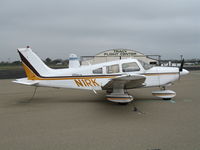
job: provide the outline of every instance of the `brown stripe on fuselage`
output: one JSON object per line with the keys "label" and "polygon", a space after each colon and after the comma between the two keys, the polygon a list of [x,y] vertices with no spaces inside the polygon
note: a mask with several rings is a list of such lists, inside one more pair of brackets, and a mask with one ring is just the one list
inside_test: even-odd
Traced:
{"label": "brown stripe on fuselage", "polygon": [[28,80],[40,80],[41,78],[36,75],[26,64],[22,62],[22,65],[24,69],[27,76]]}
{"label": "brown stripe on fuselage", "polygon": [[81,79],[88,79],[103,78],[113,78],[117,76],[118,75],[112,76],[108,76],[110,75],[104,76],[79,76],[81,77],[73,76],[67,76],[51,77],[38,77],[26,64],[22,62],[24,69],[29,80],[66,80]]}
{"label": "brown stripe on fuselage", "polygon": [[[66,80],[81,79],[87,79],[102,78],[114,78],[121,75],[104,75],[102,76],[103,75],[96,76],[98,75],[93,76],[95,75],[85,76],[66,76],[50,77],[44,77],[36,75],[23,61],[22,64],[23,62],[23,66],[29,80]],[[163,74],[158,74],[161,75]]]}
{"label": "brown stripe on fuselage", "polygon": [[21,53],[18,49],[18,52],[22,61],[22,63],[26,65],[33,73],[39,77],[40,77],[40,75],[36,70],[29,62]]}
{"label": "brown stripe on fuselage", "polygon": [[41,76],[37,71],[30,63],[20,52],[19,50],[18,52],[22,61],[23,66],[27,76],[29,80],[62,80],[79,79],[85,79],[102,78],[113,78],[121,75],[122,74],[115,75],[117,74],[113,75],[89,75],[83,76],[85,75],[81,76],[61,76],[47,77]]}

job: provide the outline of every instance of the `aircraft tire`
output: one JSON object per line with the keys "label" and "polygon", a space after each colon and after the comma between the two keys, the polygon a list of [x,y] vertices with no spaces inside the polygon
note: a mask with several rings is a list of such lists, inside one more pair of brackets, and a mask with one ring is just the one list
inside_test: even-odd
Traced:
{"label": "aircraft tire", "polygon": [[128,105],[130,103],[128,102],[126,103],[117,103],[120,105]]}
{"label": "aircraft tire", "polygon": [[171,98],[163,98],[163,100],[167,100],[165,101],[170,100],[171,100]]}

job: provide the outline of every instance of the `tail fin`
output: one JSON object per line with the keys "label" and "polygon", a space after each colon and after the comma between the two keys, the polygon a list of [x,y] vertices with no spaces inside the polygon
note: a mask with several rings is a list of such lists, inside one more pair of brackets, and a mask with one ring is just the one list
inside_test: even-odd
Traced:
{"label": "tail fin", "polygon": [[20,57],[22,61],[23,66],[26,73],[28,79],[31,80],[36,80],[42,77],[47,75],[48,74],[53,70],[44,64],[44,62],[28,47],[26,48],[19,48],[18,50]]}

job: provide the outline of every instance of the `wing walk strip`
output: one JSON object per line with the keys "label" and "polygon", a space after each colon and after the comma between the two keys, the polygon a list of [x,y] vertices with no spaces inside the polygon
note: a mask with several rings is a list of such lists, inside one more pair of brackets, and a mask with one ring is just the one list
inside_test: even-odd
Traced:
{"label": "wing walk strip", "polygon": [[[59,76],[49,77],[51,76],[47,77],[41,76],[37,71],[30,63],[20,52],[18,49],[18,52],[21,58],[24,69],[29,80],[66,80],[79,79],[83,79],[100,78],[114,78],[118,76],[121,76],[122,74],[103,75],[95,75],[79,76]],[[145,73],[140,75],[150,76],[165,75],[171,75],[178,74],[178,72],[172,72],[170,73]]]}

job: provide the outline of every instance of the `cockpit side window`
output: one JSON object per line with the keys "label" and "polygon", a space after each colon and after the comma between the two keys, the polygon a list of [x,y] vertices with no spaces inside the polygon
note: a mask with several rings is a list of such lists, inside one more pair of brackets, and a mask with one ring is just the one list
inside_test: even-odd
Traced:
{"label": "cockpit side window", "polygon": [[138,60],[141,64],[145,70],[147,70],[153,67],[153,66],[149,64],[142,61],[143,60]]}
{"label": "cockpit side window", "polygon": [[138,63],[132,62],[128,63],[123,63],[122,66],[122,71],[125,72],[131,72],[140,71],[140,69],[138,65],[136,64]]}
{"label": "cockpit side window", "polygon": [[103,73],[103,69],[102,68],[98,68],[98,69],[93,70],[93,74],[102,74]]}
{"label": "cockpit side window", "polygon": [[108,74],[115,73],[119,73],[120,69],[119,71],[119,65],[117,64],[113,65],[111,65],[106,67],[106,71]]}

